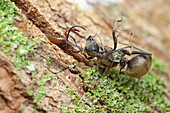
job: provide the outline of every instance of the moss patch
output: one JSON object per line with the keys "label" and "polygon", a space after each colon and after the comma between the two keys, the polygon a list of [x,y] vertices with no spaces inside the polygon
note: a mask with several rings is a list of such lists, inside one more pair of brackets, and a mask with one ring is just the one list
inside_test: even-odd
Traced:
{"label": "moss patch", "polygon": [[28,53],[31,52],[35,52],[38,45],[38,41],[36,39],[32,40],[27,38],[28,37],[23,37],[21,31],[19,34],[18,29],[18,28],[11,25],[13,21],[13,18],[17,11],[17,9],[13,3],[9,0],[4,0],[0,1],[0,49],[4,52],[12,57],[13,57],[12,63],[13,63],[15,67],[19,67],[26,68],[26,67],[28,64],[27,57],[28,59]]}
{"label": "moss patch", "polygon": [[168,68],[165,64],[165,63],[158,59],[159,58],[153,57],[153,61],[151,69],[152,69],[159,72],[168,72],[169,69]]}
{"label": "moss patch", "polygon": [[[160,112],[166,112],[170,111],[170,105],[164,100],[163,95],[168,95],[168,93],[164,87],[165,86],[164,81],[158,78],[153,74],[149,73],[140,79],[136,79],[132,78],[129,77],[124,74],[119,74],[118,70],[113,70],[112,72],[108,72],[104,73],[101,78],[98,77],[98,73],[96,67],[84,71],[84,87],[88,89],[87,94],[86,92],[85,97],[88,99],[82,99],[77,96],[74,93],[71,89],[68,90],[70,94],[74,94],[72,100],[80,107],[71,107],[73,113],[74,112],[83,112],[87,111],[92,112],[102,112],[106,111],[118,113],[116,112],[132,112],[130,113],[139,112],[147,112],[153,109]],[[160,68],[162,64],[157,63],[159,64],[156,65]],[[155,61],[153,61],[153,64],[155,64]],[[99,105],[99,101],[100,103],[102,105]],[[91,102],[92,104],[94,106],[91,106]],[[88,87],[91,86],[93,87]]]}
{"label": "moss patch", "polygon": [[[28,63],[28,54],[32,52],[36,52],[36,50],[39,45],[39,41],[35,39],[30,39],[27,37],[23,37],[21,32],[18,32],[18,28],[13,26],[12,25],[13,21],[13,17],[17,14],[17,9],[15,5],[9,0],[1,0],[0,3],[0,50],[10,56],[11,61],[15,67],[17,69],[15,70],[23,69],[28,73],[34,73],[35,71],[34,66]],[[35,97],[36,98],[41,97],[38,95],[44,94],[44,89],[43,85],[40,85],[40,87],[37,91]],[[31,96],[33,95],[33,90],[32,92],[31,87],[28,92],[28,95]],[[40,106],[42,105],[37,105],[37,109],[38,109],[42,108]],[[20,75],[22,76],[22,74],[20,71]],[[44,78],[42,78],[42,80],[46,79]],[[16,78],[19,80],[19,77]],[[24,75],[23,78],[24,79],[25,79]],[[41,83],[45,83],[43,81]]]}

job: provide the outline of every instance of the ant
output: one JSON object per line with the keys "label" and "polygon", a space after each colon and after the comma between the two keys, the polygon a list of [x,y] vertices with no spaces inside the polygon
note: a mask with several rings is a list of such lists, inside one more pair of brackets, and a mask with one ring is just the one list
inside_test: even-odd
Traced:
{"label": "ant", "polygon": [[[111,68],[116,67],[119,63],[120,67],[119,73],[121,73],[122,69],[124,69],[126,65],[126,68],[125,73],[129,76],[133,77],[134,78],[140,78],[146,74],[149,70],[151,66],[152,62],[152,54],[136,46],[131,44],[131,40],[132,32],[130,35],[129,40],[129,44],[124,43],[120,42],[119,43],[128,46],[121,48],[117,49],[117,38],[115,35],[115,30],[118,23],[122,21],[122,19],[116,21],[114,27],[112,31],[113,40],[114,44],[114,48],[109,47],[105,46],[103,49],[101,45],[99,46],[94,39],[95,36],[91,36],[91,34],[86,40],[86,45],[84,49],[83,48],[78,46],[75,40],[74,39],[75,44],[71,43],[68,39],[70,31],[76,27],[78,26],[73,26],[73,27],[69,29],[66,39],[66,41],[72,45],[73,46],[78,48],[80,50],[77,52],[81,52],[87,59],[91,59],[95,57],[97,57],[97,61],[98,67],[99,77],[101,77],[104,72],[106,68]],[[126,55],[128,55],[130,56],[135,54],[139,54],[138,55],[129,60],[125,60],[122,58]],[[139,51],[132,51],[132,48],[134,48]],[[124,48],[130,48],[130,50],[129,51]],[[85,30],[85,28],[81,27],[81,28]],[[87,57],[88,54],[89,57]],[[87,52],[87,55],[86,54]]]}

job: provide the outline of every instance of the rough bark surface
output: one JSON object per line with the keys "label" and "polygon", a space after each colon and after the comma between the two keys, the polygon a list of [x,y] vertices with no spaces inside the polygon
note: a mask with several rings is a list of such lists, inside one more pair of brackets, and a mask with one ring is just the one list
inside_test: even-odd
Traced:
{"label": "rough bark surface", "polygon": [[[34,7],[32,3],[26,0],[13,0],[11,1],[15,2],[16,6],[20,9],[22,10],[22,11],[26,16],[28,20],[29,20],[38,28],[44,33],[49,34],[47,33],[53,34],[57,37],[62,37],[62,34],[61,34],[54,29],[49,23],[44,16],[45,15],[40,14],[39,10],[35,6]],[[91,66],[93,65],[91,64],[85,59],[80,55],[78,54],[74,54],[74,53],[69,51],[68,49],[73,49],[73,47],[66,43],[62,43],[64,44],[58,44],[58,46],[68,54],[72,55],[74,58],[81,62],[83,62],[88,65]]]}
{"label": "rough bark surface", "polygon": [[[161,41],[155,41],[159,44],[164,42],[168,43],[164,47],[160,48],[153,44],[149,43],[149,38],[147,39],[140,31],[136,30],[136,27],[141,28],[143,24],[148,25],[145,30],[147,31],[150,27],[146,20],[144,22],[138,18],[138,20],[130,16],[131,14],[138,15],[138,13],[135,6],[135,2],[126,1],[120,5],[123,9],[120,9],[119,12],[110,12],[106,9],[113,6],[104,6],[96,5],[93,10],[88,12],[80,10],[76,5],[64,0],[63,1],[47,0],[11,0],[18,7],[18,17],[16,18],[14,18],[13,26],[19,27],[19,31],[23,32],[23,36],[27,36],[31,39],[35,38],[41,41],[36,53],[30,53],[28,60],[30,64],[34,64],[36,67],[36,75],[32,75],[27,73],[21,68],[22,75],[18,72],[14,71],[14,67],[10,62],[11,59],[0,51],[0,112],[7,112],[11,113],[22,112],[32,112],[34,109],[40,112],[61,112],[61,108],[70,106],[75,105],[71,100],[72,96],[67,93],[66,85],[68,85],[73,89],[75,89],[75,93],[82,98],[87,98],[82,95],[86,92],[83,86],[83,79],[79,75],[79,73],[83,73],[87,66],[94,66],[80,54],[69,51],[69,49],[74,49],[71,45],[64,43],[56,45],[52,44],[48,39],[44,33],[49,33],[54,35],[57,37],[64,37],[64,33],[66,29],[74,25],[81,25],[87,29],[86,38],[91,34],[94,35],[98,30],[98,36],[102,37],[103,44],[108,46],[113,47],[112,36],[111,38],[112,26],[112,21],[117,20],[119,15],[124,15],[128,18],[126,22],[123,23],[129,28],[126,32],[121,33],[119,37],[119,41],[128,42],[129,35],[133,30],[135,39],[138,39],[132,42],[139,46],[147,46],[151,47],[153,53],[159,57],[161,53],[164,56],[160,57],[165,61],[170,62],[169,58],[168,60],[169,52],[169,41],[168,37],[167,32],[163,31],[158,32],[159,30],[154,26],[152,26],[153,29],[148,33],[156,33],[155,36],[165,32],[164,37],[166,38]],[[28,96],[29,89],[38,90],[38,82],[45,74],[46,70],[48,70],[48,73],[52,78],[47,84],[46,88],[47,94],[40,100],[32,104],[33,96]],[[81,31],[75,38],[83,48],[85,44],[84,35]],[[170,80],[170,74],[166,73],[163,77],[166,81]],[[35,107],[41,102],[42,109],[40,110]],[[33,86],[32,81],[33,79],[38,81]],[[100,44],[100,39],[98,38],[95,40]],[[56,83],[55,87],[52,87],[52,85],[55,81]],[[52,62],[48,67],[47,61]],[[98,106],[102,104],[101,102],[98,102]],[[170,63],[166,64],[170,67]],[[133,7],[129,8],[129,5]],[[133,12],[134,9],[137,12]],[[146,18],[149,20],[149,16]],[[15,79],[19,77],[19,80]],[[123,12],[126,10],[128,12]],[[43,56],[41,58],[40,54]],[[18,21],[19,16],[20,20]],[[169,98],[165,97],[169,100]]]}

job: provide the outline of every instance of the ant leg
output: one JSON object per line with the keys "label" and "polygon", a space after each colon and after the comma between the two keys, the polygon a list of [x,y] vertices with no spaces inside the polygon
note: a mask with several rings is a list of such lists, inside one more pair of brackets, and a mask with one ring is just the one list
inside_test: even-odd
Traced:
{"label": "ant leg", "polygon": [[86,59],[93,59],[93,57],[87,57],[86,53],[84,52],[82,52],[82,53]]}
{"label": "ant leg", "polygon": [[115,29],[113,29],[112,33],[114,44],[114,51],[117,47],[117,38],[115,36]]}
{"label": "ant leg", "polygon": [[68,30],[68,32],[66,38],[67,42],[68,40],[69,35],[73,28],[74,29],[76,28],[74,27],[78,27],[84,29],[82,30],[87,30],[83,27],[78,25],[76,25],[72,27]]}
{"label": "ant leg", "polygon": [[[123,51],[126,54],[127,53],[127,54],[131,54],[127,50],[124,50],[125,48],[130,48],[131,46],[126,46],[127,47],[120,48],[116,50],[113,49],[111,50],[109,49],[109,47],[106,48],[105,46],[105,49],[107,52],[106,52],[106,56],[108,56],[113,53],[114,51],[118,51],[119,50]],[[125,52],[124,51],[125,51]]]}
{"label": "ant leg", "polygon": [[79,50],[80,51],[74,50],[69,50],[75,53],[77,53],[83,50],[84,49],[78,46],[76,41],[75,38],[74,38],[71,36],[70,36],[73,40],[75,44],[74,44],[69,41],[67,41],[69,44],[73,46],[78,48]]}
{"label": "ant leg", "polygon": [[[69,50],[75,53],[81,52],[84,56],[86,59],[92,59],[94,57],[87,57],[86,53],[81,51],[83,51],[83,48],[82,48],[78,46],[77,45],[76,41],[75,42],[76,45],[72,44],[70,41],[66,41],[73,46],[77,47],[79,50],[80,51],[75,50],[71,50],[71,49]],[[74,38],[73,38],[72,36],[73,40],[75,40]]]}
{"label": "ant leg", "polygon": [[99,75],[100,78],[103,74],[105,70],[106,69],[99,66],[101,65],[98,65],[98,69]]}
{"label": "ant leg", "polygon": [[137,54],[146,55],[153,55],[151,53],[138,51],[134,51],[130,52],[126,50],[121,50],[125,55],[129,55],[129,56],[133,54]]}
{"label": "ant leg", "polygon": [[83,29],[83,30],[87,30],[81,26],[77,25],[76,25],[72,27],[68,30],[68,33],[66,33],[66,39],[67,43],[68,43],[73,46],[76,47],[81,51],[83,51],[83,48],[79,47],[76,42],[74,38],[71,36],[70,36],[73,40],[75,44],[71,43],[68,39],[69,35],[71,31],[80,31],[74,28],[77,27],[79,27]]}
{"label": "ant leg", "polygon": [[[65,38],[65,40],[68,34],[69,29],[66,29],[65,34],[64,32]],[[73,32],[77,32],[75,31],[79,32],[79,30],[74,28],[70,30]]]}
{"label": "ant leg", "polygon": [[66,49],[74,53],[76,53],[81,52],[76,50],[71,49]]}
{"label": "ant leg", "polygon": [[151,55],[153,54],[149,52],[136,46],[134,44],[133,46],[134,48],[138,50],[148,54]]}
{"label": "ant leg", "polygon": [[121,74],[121,70],[125,67],[128,61],[127,61],[123,59],[121,59],[120,62],[120,67],[119,74]]}
{"label": "ant leg", "polygon": [[[131,32],[129,39],[129,44],[125,43],[119,42],[121,44],[130,46],[129,49],[130,47],[129,52],[129,54],[126,50],[127,55],[136,54],[141,54],[148,55],[152,55],[152,54],[134,45],[132,45],[131,40],[131,36],[134,34],[132,33]],[[132,48],[134,48],[138,50],[140,51],[132,51]]]}
{"label": "ant leg", "polygon": [[77,44],[76,40],[71,36],[70,36],[73,40],[75,44],[74,44],[69,41],[67,41],[69,44],[75,47],[76,47],[81,51],[83,51],[83,48],[79,47]]}
{"label": "ant leg", "polygon": [[86,59],[89,59],[87,60],[92,59],[94,58],[92,57],[87,57],[87,55],[84,55]]}
{"label": "ant leg", "polygon": [[121,20],[117,20],[115,23],[112,33],[114,44],[114,51],[117,47],[117,37],[115,35],[115,30],[119,21],[120,23],[122,21],[122,17]]}
{"label": "ant leg", "polygon": [[104,67],[101,71],[101,76],[102,76],[105,70],[105,69]]}
{"label": "ant leg", "polygon": [[[133,54],[142,54],[143,53],[147,55],[151,55],[153,54],[145,50],[138,47],[139,46],[132,45],[132,47],[140,51],[132,51]],[[119,41],[120,44],[125,45],[130,45],[125,43],[120,42]]]}

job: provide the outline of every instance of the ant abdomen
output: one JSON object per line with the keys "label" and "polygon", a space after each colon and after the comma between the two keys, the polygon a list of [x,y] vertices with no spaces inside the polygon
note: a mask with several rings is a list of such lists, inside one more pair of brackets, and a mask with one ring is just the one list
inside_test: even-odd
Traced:
{"label": "ant abdomen", "polygon": [[125,73],[129,76],[130,76],[134,78],[140,78],[144,75],[149,71],[152,64],[152,59],[151,55],[139,55],[132,58],[132,59],[127,62],[127,67]]}

